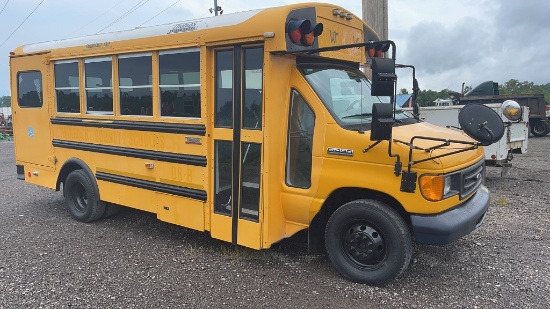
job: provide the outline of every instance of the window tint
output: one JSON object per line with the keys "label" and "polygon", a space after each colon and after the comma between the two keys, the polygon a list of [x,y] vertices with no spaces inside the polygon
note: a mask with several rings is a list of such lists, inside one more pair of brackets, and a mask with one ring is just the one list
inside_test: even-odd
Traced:
{"label": "window tint", "polygon": [[18,75],[18,106],[25,108],[31,108],[42,107],[43,103],[42,80],[41,71],[30,71],[28,72],[20,72]]}
{"label": "window tint", "polygon": [[80,111],[79,75],[78,68],[78,62],[71,62],[67,63],[55,63],[54,66],[55,82],[56,100],[57,112],[64,113],[79,113]]}
{"label": "window tint", "polygon": [[152,59],[151,55],[132,55],[130,56],[120,56],[118,63],[119,71],[120,113],[123,115],[152,115]]}
{"label": "window tint", "polygon": [[312,110],[303,98],[297,91],[293,90],[291,100],[289,116],[289,124],[287,154],[286,177],[286,183],[290,186],[304,188],[309,188],[311,184],[312,154],[313,138],[315,120],[315,116]]}
{"label": "window tint", "polygon": [[86,101],[86,113],[91,114],[102,114],[113,115],[113,100],[112,77],[112,62],[111,58],[100,58],[98,59],[89,59],[85,60],[85,79]]}
{"label": "window tint", "polygon": [[160,95],[161,99],[160,110],[160,115],[170,117],[186,117],[201,118],[200,93],[200,52],[197,50],[189,51],[173,51],[161,53],[159,57],[160,85]]}

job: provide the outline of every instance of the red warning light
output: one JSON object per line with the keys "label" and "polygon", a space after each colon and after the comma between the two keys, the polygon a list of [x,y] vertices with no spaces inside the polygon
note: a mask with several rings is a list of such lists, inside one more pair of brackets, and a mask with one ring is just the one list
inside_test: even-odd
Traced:
{"label": "red warning light", "polygon": [[384,53],[388,51],[390,46],[390,44],[386,43],[384,44],[378,44],[368,50],[368,55],[371,57],[383,57]]}
{"label": "red warning light", "polygon": [[306,20],[291,20],[287,25],[287,32],[288,36],[292,43],[305,46],[313,46],[315,38],[321,34],[323,30],[323,24],[319,23],[314,25],[313,26],[309,20],[305,19]]}

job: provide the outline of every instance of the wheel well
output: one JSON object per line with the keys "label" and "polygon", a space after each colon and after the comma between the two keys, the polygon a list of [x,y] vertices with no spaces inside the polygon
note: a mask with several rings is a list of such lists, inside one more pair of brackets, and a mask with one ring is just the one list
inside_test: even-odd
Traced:
{"label": "wheel well", "polygon": [[87,174],[93,178],[89,178],[94,180],[93,174],[88,166],[82,161],[79,159],[73,158],[68,160],[63,164],[63,165],[57,179],[56,186],[56,191],[59,191],[61,183],[64,183],[67,177],[72,171],[80,169],[84,170]]}
{"label": "wheel well", "polygon": [[310,253],[317,254],[324,253],[325,249],[324,235],[326,225],[331,215],[341,206],[349,202],[360,199],[370,199],[380,201],[396,210],[400,216],[404,219],[407,224],[410,224],[410,216],[398,201],[389,195],[381,192],[362,188],[341,188],[331,193],[331,194],[325,201],[320,210],[315,216],[311,222],[308,231],[308,249]]}

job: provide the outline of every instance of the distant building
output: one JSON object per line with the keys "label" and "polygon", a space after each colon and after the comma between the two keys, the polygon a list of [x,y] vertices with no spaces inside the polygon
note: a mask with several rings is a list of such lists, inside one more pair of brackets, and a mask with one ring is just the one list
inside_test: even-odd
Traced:
{"label": "distant building", "polygon": [[398,94],[396,97],[396,105],[399,107],[412,107],[413,102],[412,101],[412,94]]}
{"label": "distant building", "polygon": [[433,101],[436,107],[437,106],[449,106],[453,105],[453,103],[452,99],[441,99],[439,98]]}

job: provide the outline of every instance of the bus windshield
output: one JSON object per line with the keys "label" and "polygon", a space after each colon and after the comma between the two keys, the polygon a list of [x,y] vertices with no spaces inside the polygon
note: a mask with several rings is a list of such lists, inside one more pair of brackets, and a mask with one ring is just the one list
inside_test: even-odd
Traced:
{"label": "bus windshield", "polygon": [[390,97],[379,97],[371,95],[371,84],[364,74],[360,71],[353,68],[342,66],[322,64],[309,64],[300,66],[301,72],[331,113],[340,124],[344,125],[362,123],[369,123],[372,119],[372,108],[374,103],[390,103]]}

